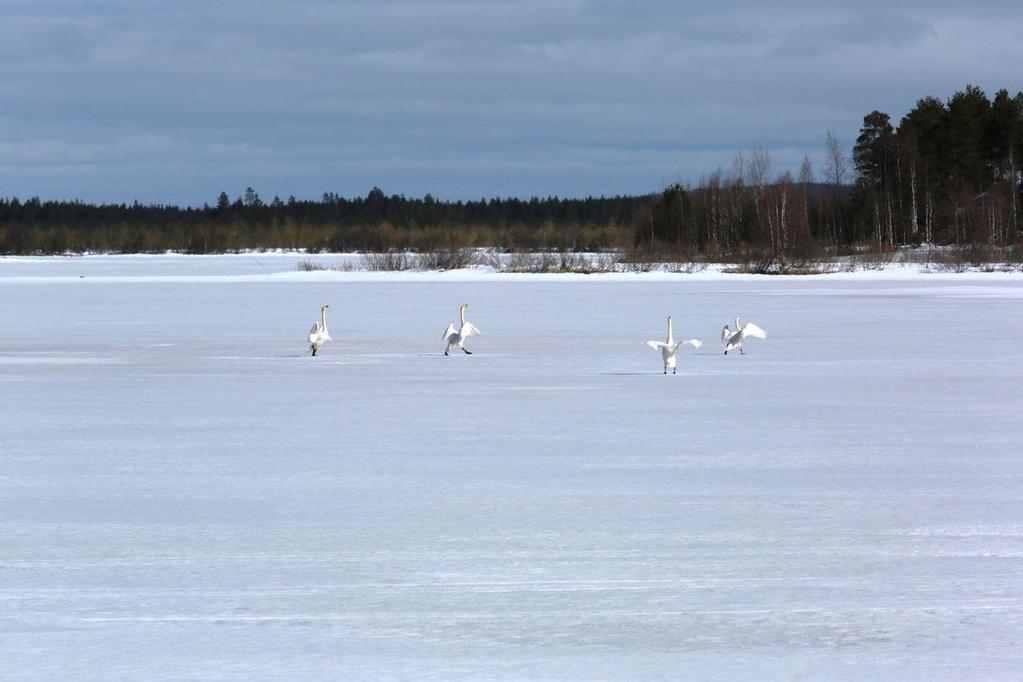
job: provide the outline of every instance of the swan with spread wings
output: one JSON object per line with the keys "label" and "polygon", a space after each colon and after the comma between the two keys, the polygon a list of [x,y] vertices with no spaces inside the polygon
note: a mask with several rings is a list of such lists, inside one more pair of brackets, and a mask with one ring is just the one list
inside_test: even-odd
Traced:
{"label": "swan with spread wings", "polygon": [[447,343],[444,353],[445,357],[454,349],[460,349],[467,354],[472,354],[472,352],[464,348],[465,339],[469,336],[476,336],[482,334],[471,322],[467,322],[465,318],[465,311],[468,307],[468,304],[462,304],[459,309],[460,325],[456,330],[455,324],[451,322],[441,338]]}
{"label": "swan with spread wings", "polygon": [[727,355],[728,351],[738,348],[740,354],[744,354],[743,347],[743,341],[748,337],[763,339],[767,338],[766,332],[755,324],[750,322],[741,326],[739,316],[735,317],[735,331],[726,325],[722,331],[722,341],[725,345],[725,349],[724,354]]}
{"label": "swan with spread wings", "polygon": [[660,350],[661,352],[664,365],[664,374],[667,374],[669,369],[676,375],[677,358],[679,349],[684,346],[689,345],[695,349],[701,347],[702,343],[699,339],[690,339],[684,340],[676,344],[673,340],[672,323],[672,318],[668,315],[667,322],[667,338],[665,342],[661,342],[652,340],[647,342],[647,345],[656,350]]}

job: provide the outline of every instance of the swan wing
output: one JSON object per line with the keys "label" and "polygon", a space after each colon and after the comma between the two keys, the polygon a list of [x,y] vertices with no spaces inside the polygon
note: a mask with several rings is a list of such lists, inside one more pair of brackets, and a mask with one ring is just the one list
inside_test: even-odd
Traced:
{"label": "swan wing", "polygon": [[658,350],[670,347],[666,343],[652,340],[646,342],[646,344],[653,349]]}
{"label": "swan wing", "polygon": [[747,323],[742,330],[743,336],[751,336],[757,338],[764,339],[768,338],[766,332],[756,325],[752,323]]}
{"label": "swan wing", "polygon": [[471,323],[467,323],[463,326],[462,331],[464,336],[470,336],[481,335],[481,332]]}
{"label": "swan wing", "polygon": [[454,324],[450,323],[447,328],[442,337],[442,340],[446,340],[453,335],[457,335],[457,331]]}
{"label": "swan wing", "polygon": [[703,345],[701,341],[697,339],[689,339],[681,342],[676,346],[679,347],[687,345],[691,346],[695,349],[699,348]]}

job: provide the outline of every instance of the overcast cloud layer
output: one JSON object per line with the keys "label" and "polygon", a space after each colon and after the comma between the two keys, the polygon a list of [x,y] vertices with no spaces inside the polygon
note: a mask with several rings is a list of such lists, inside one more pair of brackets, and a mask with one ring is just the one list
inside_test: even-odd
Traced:
{"label": "overcast cloud layer", "polygon": [[497,195],[646,193],[675,180],[692,181],[720,166],[729,167],[736,150],[762,144],[773,152],[776,168],[795,168],[804,155],[818,160],[825,131],[833,128],[848,146],[866,112],[876,107],[899,117],[926,93],[945,98],[969,81],[987,90],[1023,88],[1023,2],[861,2],[853,9],[808,2],[618,2],[571,0],[392,2],[110,0],[106,2],[0,1],[0,195],[201,204],[225,190],[234,197],[250,184],[267,199],[275,195],[314,198],[329,190],[354,196],[377,184],[387,192],[461,199]]}

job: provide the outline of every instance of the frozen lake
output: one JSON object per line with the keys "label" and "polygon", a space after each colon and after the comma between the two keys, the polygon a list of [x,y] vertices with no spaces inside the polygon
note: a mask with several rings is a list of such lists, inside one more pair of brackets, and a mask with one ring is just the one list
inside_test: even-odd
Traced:
{"label": "frozen lake", "polygon": [[[1018,679],[1023,671],[1023,369],[1016,340],[1023,336],[1023,277],[906,275],[790,279],[716,276],[548,277],[445,274],[294,273],[297,256],[4,259],[0,269],[0,678],[659,679],[663,678]],[[681,351],[678,376],[662,376],[660,355],[644,342],[663,338],[665,315],[674,316],[676,337],[703,338],[703,349]],[[440,335],[464,301],[483,336],[467,341],[475,355],[444,358]],[[748,341],[745,356],[721,354],[720,331],[737,313],[766,329],[769,339]],[[328,301],[333,341],[315,359],[305,355],[305,333]]]}

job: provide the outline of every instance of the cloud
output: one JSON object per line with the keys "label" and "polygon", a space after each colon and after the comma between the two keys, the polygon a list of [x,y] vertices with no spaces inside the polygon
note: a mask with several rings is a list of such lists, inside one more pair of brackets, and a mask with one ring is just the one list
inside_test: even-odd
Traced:
{"label": "cloud", "polygon": [[775,153],[776,167],[794,170],[804,155],[819,157],[825,130],[834,129],[848,144],[866,112],[877,107],[898,118],[923,95],[946,97],[969,81],[989,89],[1022,87],[1017,66],[1023,62],[1023,7],[1014,2],[865,2],[852,9],[795,1],[731,4],[562,0],[342,2],[311,0],[284,2],[115,0],[81,3],[50,0],[8,2],[0,29],[0,73],[5,105],[0,113],[0,194],[197,203],[253,185],[262,193],[316,197],[326,190],[360,195],[375,184],[390,192],[464,198],[496,194],[578,194],[652,191],[665,182],[693,179],[729,163],[736,150],[762,143]]}

